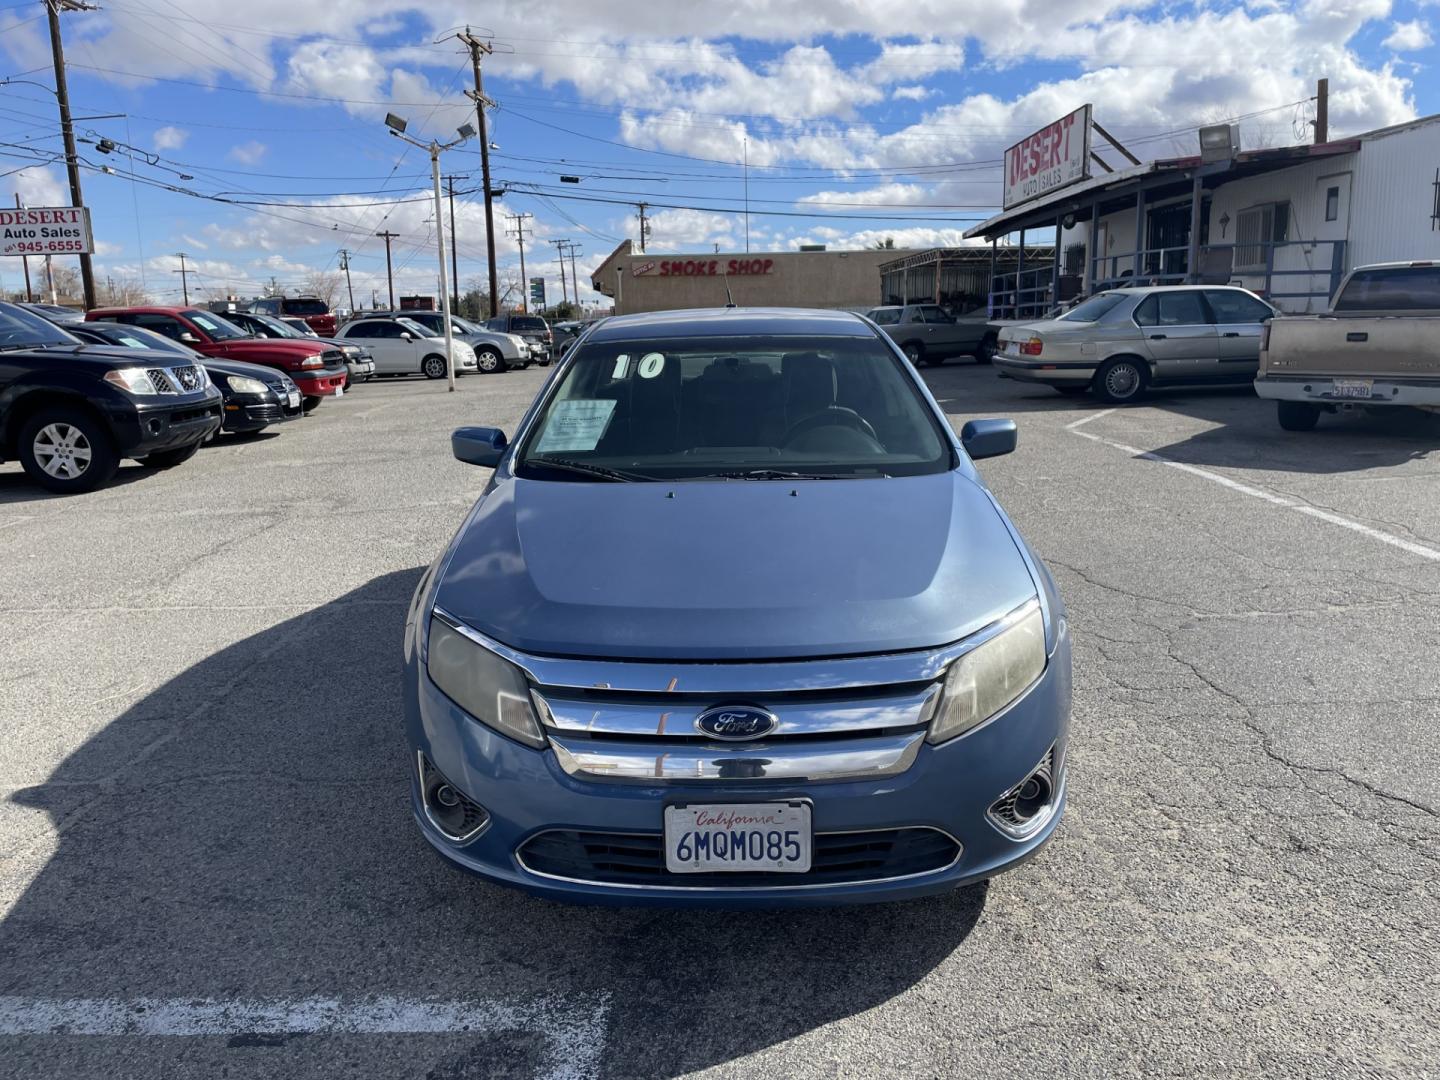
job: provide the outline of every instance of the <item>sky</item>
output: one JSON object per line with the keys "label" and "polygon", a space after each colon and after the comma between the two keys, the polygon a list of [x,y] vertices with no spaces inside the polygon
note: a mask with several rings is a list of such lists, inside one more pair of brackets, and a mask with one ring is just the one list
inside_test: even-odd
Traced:
{"label": "sky", "polygon": [[[714,0],[500,0],[482,4],[391,0],[105,0],[100,10],[65,12],[62,23],[86,204],[92,206],[97,280],[140,281],[154,302],[180,302],[179,252],[186,252],[193,298],[259,295],[268,282],[299,293],[308,275],[349,265],[357,305],[386,297],[384,230],[392,232],[396,294],[438,292],[429,155],[387,134],[386,112],[405,117],[411,134],[448,142],[474,114],[469,53],[452,35],[467,24],[495,50],[484,62],[493,186],[500,277],[518,281],[519,250],[509,216],[524,214],[527,275],[544,277],[551,302],[562,294],[555,240],[574,240],[582,301],[599,302],[587,275],[625,237],[638,241],[637,202],[649,203],[650,252],[742,252],[820,243],[850,249],[892,238],[897,247],[951,245],[999,204],[1004,147],[1083,104],[1142,160],[1195,151],[1198,126],[1238,117],[1245,148],[1309,141],[1315,79],[1329,77],[1332,138],[1439,112],[1440,0],[1268,0],[1160,3],[1125,0]],[[0,199],[36,206],[68,205],[45,10],[40,0],[0,0],[0,134]],[[485,232],[478,142],[473,138],[440,158],[454,185],[459,281],[468,289],[485,276]],[[19,287],[19,259],[0,259],[0,291]],[[102,137],[118,145],[109,156],[96,150]]]}

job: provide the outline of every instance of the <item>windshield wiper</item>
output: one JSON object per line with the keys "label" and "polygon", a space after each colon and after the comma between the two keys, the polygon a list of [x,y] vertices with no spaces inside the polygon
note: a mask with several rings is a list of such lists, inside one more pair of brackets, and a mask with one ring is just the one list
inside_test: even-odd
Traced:
{"label": "windshield wiper", "polygon": [[567,459],[548,457],[532,457],[525,460],[525,465],[537,465],[591,476],[615,482],[633,482],[648,481],[653,478],[639,474],[610,468],[594,464]]}
{"label": "windshield wiper", "polygon": [[761,468],[745,471],[735,471],[706,474],[705,478],[739,479],[746,480],[830,480],[853,479],[863,475],[885,477],[889,475],[882,472],[876,472],[863,474],[855,473],[816,473]]}

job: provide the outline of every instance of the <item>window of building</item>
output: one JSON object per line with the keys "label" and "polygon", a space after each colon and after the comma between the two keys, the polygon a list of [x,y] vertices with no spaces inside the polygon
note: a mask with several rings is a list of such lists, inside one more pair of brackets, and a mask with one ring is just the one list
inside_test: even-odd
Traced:
{"label": "window of building", "polygon": [[1326,193],[1325,216],[1325,221],[1330,222],[1338,220],[1339,202],[1340,190],[1338,186],[1333,186],[1328,188]]}
{"label": "window of building", "polygon": [[1238,211],[1236,233],[1235,270],[1240,271],[1264,269],[1267,263],[1267,253],[1272,245],[1286,242],[1289,238],[1290,204],[1286,201],[1264,204]]}

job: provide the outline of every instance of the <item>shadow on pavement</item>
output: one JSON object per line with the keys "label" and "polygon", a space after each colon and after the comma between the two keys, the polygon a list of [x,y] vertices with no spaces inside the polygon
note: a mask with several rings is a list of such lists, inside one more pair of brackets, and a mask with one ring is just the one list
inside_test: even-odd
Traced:
{"label": "shadow on pavement", "polygon": [[[607,994],[605,1073],[625,1077],[661,1077],[723,1063],[874,1007],[914,986],[963,943],[984,910],[985,887],[893,907],[758,913],[575,908],[490,886],[440,863],[411,823],[400,709],[402,622],[421,568],[385,575],[335,601],[226,646],[150,693],[68,757],[45,783],[20,791],[13,801],[48,815],[54,851],[0,926],[0,995],[49,998],[277,999],[395,995],[431,1001],[520,1001],[544,994],[582,1003]],[[486,1059],[498,1045],[493,1034],[480,1037],[406,1036],[406,1075],[525,1075],[524,1063]],[[241,1068],[245,1054],[268,1054],[269,1067],[315,1075],[299,1058],[305,1040],[170,1039],[152,1054],[217,1054]],[[333,1053],[334,1074],[402,1075],[380,1060],[397,1044],[369,1041]],[[536,1058],[536,1036],[518,1032],[505,1044],[508,1057]],[[40,1039],[19,1048],[32,1055],[90,1052],[70,1042],[63,1051]]]}
{"label": "shadow on pavement", "polygon": [[[0,472],[0,505],[11,505],[54,501],[83,500],[88,493],[65,495],[50,492],[36,483],[16,464],[12,469],[8,468]],[[100,492],[163,475],[163,471],[147,468],[128,460],[123,462],[113,478]]]}

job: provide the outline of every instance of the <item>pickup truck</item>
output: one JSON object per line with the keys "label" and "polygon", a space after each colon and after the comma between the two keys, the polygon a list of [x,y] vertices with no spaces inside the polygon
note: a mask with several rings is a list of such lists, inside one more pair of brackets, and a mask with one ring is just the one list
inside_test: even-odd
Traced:
{"label": "pickup truck", "polygon": [[250,304],[248,312],[267,315],[277,318],[299,317],[321,337],[333,338],[338,330],[339,319],[321,297],[297,297],[272,297],[259,299]]}
{"label": "pickup truck", "polygon": [[865,315],[900,347],[913,365],[940,364],[947,358],[964,355],[974,355],[978,363],[989,363],[993,350],[981,347],[988,337],[993,335],[984,309],[954,318],[940,306],[933,304],[887,305],[869,309]]}
{"label": "pickup truck", "polygon": [[304,412],[309,413],[327,397],[342,395],[348,378],[344,357],[339,349],[317,340],[260,339],[249,336],[239,328],[218,315],[193,308],[149,306],[145,307],[94,309],[86,314],[87,321],[108,321],[141,327],[162,334],[210,358],[239,360],[277,369],[286,373],[297,385],[303,397]]}
{"label": "pickup truck", "polygon": [[1258,396],[1276,400],[1279,425],[1288,432],[1313,430],[1321,414],[1355,406],[1409,406],[1440,412],[1440,262],[1411,262],[1368,265],[1354,269],[1342,282],[1327,313],[1309,316],[1288,316],[1268,322],[1262,335],[1259,368],[1255,386]]}

